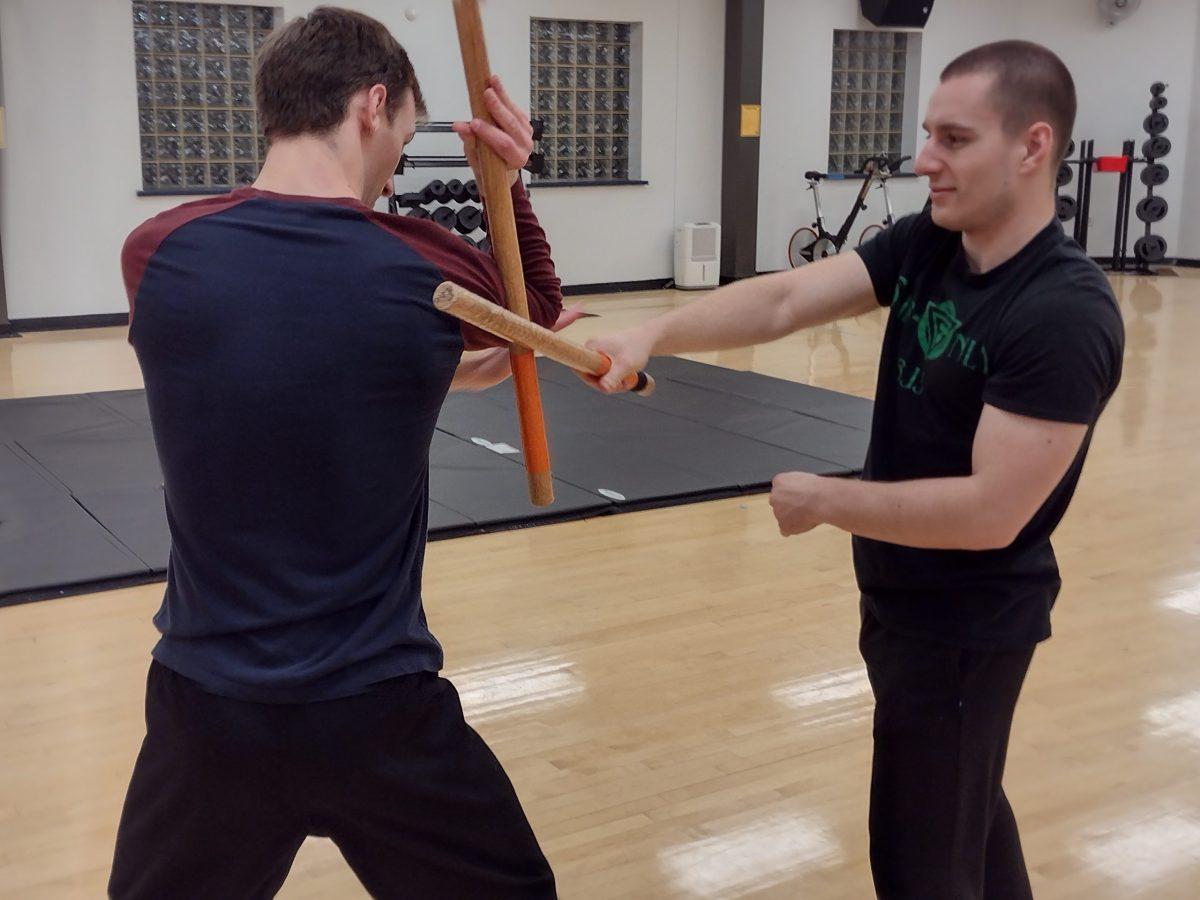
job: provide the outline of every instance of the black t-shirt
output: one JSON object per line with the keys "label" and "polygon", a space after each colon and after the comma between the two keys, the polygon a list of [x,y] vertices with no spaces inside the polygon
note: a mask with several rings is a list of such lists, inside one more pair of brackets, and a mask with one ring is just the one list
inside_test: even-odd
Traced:
{"label": "black t-shirt", "polygon": [[1050,636],[1049,614],[1061,583],[1050,537],[1066,510],[1078,480],[1095,423],[1119,382],[1124,341],[1123,323],[1110,287],[1102,272],[1053,221],[1012,258],[983,275],[969,272],[959,234],[935,226],[927,212],[906,217],[859,249],[881,304],[891,308],[883,343],[869,450],[863,480],[890,481],[970,475],[972,468],[972,444],[984,404],[1029,417],[1088,425],[1087,437],[1065,476],[1010,546],[988,551],[918,549],[854,536],[854,561],[864,604],[887,628],[965,647],[1005,648],[1032,644]]}

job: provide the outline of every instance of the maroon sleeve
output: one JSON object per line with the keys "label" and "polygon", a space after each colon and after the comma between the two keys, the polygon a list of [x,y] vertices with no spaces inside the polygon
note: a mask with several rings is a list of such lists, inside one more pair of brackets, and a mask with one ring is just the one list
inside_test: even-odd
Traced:
{"label": "maroon sleeve", "polygon": [[136,298],[143,276],[151,258],[165,239],[175,230],[191,221],[206,215],[219,212],[236,205],[246,199],[228,194],[183,204],[149,219],[132,232],[125,241],[121,255],[122,274],[132,319]]}
{"label": "maroon sleeve", "polygon": [[[497,263],[490,255],[472,247],[458,237],[428,220],[372,213],[373,221],[400,237],[439,270],[443,280],[452,281],[494,303],[505,305],[505,292]],[[522,184],[519,179],[512,187],[513,203],[530,317],[532,321],[547,327],[555,322],[562,308],[561,286],[555,270],[546,236],[538,221]],[[507,342],[463,322],[462,329],[466,350],[473,350],[503,345]]]}

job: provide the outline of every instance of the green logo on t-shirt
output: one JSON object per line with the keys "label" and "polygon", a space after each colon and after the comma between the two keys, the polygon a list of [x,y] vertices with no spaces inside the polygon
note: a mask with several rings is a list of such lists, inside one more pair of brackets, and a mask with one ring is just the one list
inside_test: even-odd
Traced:
{"label": "green logo on t-shirt", "polygon": [[897,283],[893,298],[892,313],[903,328],[915,327],[917,342],[923,354],[924,360],[906,359],[902,354],[898,359],[898,381],[901,387],[918,395],[924,392],[926,363],[941,359],[951,363],[957,363],[969,371],[981,371],[985,376],[990,371],[987,348],[962,330],[963,325],[953,300],[928,301],[919,316],[916,312],[918,305],[914,296],[908,292],[908,282],[901,276]]}
{"label": "green logo on t-shirt", "polygon": [[957,317],[955,307],[952,301],[947,300],[940,303],[928,302],[918,324],[917,335],[920,346],[926,358],[932,360],[941,357],[949,346],[962,324]]}

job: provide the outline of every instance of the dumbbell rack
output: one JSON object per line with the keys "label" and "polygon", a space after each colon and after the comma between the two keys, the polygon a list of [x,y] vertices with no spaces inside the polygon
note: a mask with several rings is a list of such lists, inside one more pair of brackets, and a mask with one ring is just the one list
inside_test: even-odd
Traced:
{"label": "dumbbell rack", "polygon": [[475,180],[464,182],[454,178],[447,182],[435,178],[420,191],[391,196],[388,200],[389,211],[399,215],[401,209],[408,208],[406,215],[410,217],[430,219],[445,229],[457,231],[465,242],[486,252],[490,252],[490,244],[486,231],[486,222],[480,203],[480,193]]}
{"label": "dumbbell rack", "polygon": [[[1152,275],[1160,274],[1149,265],[1165,258],[1167,246],[1165,240],[1151,232],[1151,225],[1163,219],[1167,212],[1166,200],[1154,194],[1154,188],[1166,182],[1170,171],[1160,160],[1171,151],[1171,141],[1162,133],[1168,125],[1167,116],[1160,111],[1167,105],[1164,82],[1155,82],[1151,87],[1150,115],[1142,123],[1149,136],[1141,146],[1142,156],[1135,156],[1136,146],[1133,140],[1124,141],[1121,156],[1096,156],[1094,139],[1079,142],[1079,157],[1065,159],[1060,167],[1057,180],[1058,189],[1064,187],[1073,180],[1072,166],[1078,169],[1079,177],[1074,198],[1058,193],[1055,211],[1060,221],[1074,220],[1073,237],[1086,252],[1093,171],[1119,174],[1112,256],[1108,267],[1110,271]],[[1133,210],[1139,219],[1146,224],[1145,233],[1134,242],[1132,261],[1129,254],[1129,221],[1135,166],[1144,166],[1139,178],[1148,191]],[[1066,152],[1069,158],[1075,147],[1072,140]]]}
{"label": "dumbbell rack", "polygon": [[[1066,157],[1060,165],[1057,175],[1056,201],[1056,216],[1060,222],[1073,221],[1073,238],[1086,250],[1088,215],[1090,200],[1092,153],[1093,141],[1083,141],[1080,145],[1080,156],[1074,159],[1070,158],[1075,149],[1075,142],[1070,140],[1066,152]],[[1057,189],[1067,187],[1075,177],[1072,167],[1079,169],[1075,197],[1061,193]]]}
{"label": "dumbbell rack", "polygon": [[[1168,166],[1158,161],[1171,151],[1171,142],[1163,133],[1169,124],[1166,114],[1160,111],[1167,106],[1166,83],[1156,82],[1150,86],[1150,114],[1143,120],[1143,127],[1149,136],[1142,144],[1142,157],[1135,156],[1135,141],[1126,140],[1122,152],[1126,160],[1119,187],[1113,256],[1109,270],[1150,276],[1160,273],[1149,265],[1165,259],[1167,242],[1159,235],[1153,234],[1151,226],[1165,218],[1168,208],[1166,200],[1154,194],[1154,188],[1166,182],[1169,176]],[[1133,244],[1134,265],[1129,262],[1128,250],[1130,205],[1133,192],[1133,170],[1135,165],[1143,165],[1139,179],[1146,188],[1146,194],[1137,204],[1133,212],[1145,225],[1144,233]]]}
{"label": "dumbbell rack", "polygon": [[[399,214],[401,209],[408,208],[407,216],[432,219],[435,223],[449,230],[456,230],[466,243],[490,253],[490,242],[487,236],[486,219],[483,215],[478,187],[474,179],[464,183],[455,178],[445,182],[436,178],[419,191],[390,196],[388,203],[390,213]],[[429,168],[469,168],[466,156],[402,155],[395,174],[400,176],[410,169]],[[417,133],[451,133],[453,123],[447,121],[419,123],[416,128]],[[532,153],[523,169],[537,175],[545,171],[545,156],[541,151]],[[531,119],[534,143],[540,142],[544,133],[544,121]]]}

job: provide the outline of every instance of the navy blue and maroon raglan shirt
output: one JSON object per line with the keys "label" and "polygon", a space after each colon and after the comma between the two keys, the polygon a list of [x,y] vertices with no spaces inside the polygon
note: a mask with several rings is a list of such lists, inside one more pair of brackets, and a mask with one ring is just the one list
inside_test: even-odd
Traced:
{"label": "navy blue and maroon raglan shirt", "polygon": [[[390,676],[441,669],[442,649],[427,627],[420,594],[427,525],[428,455],[435,423],[462,352],[496,342],[435,309],[431,295],[442,280],[452,280],[484,297],[502,303],[503,286],[494,260],[427,220],[381,214],[356,200],[295,197],[242,188],[224,196],[188,203],[149,220],[129,236],[121,258],[131,310],[130,338],[142,370],[164,484],[172,547],[164,601],[154,621],[161,634],[154,658],[214,693],[259,702],[297,702],[348,696]],[[532,320],[549,326],[561,311],[561,292],[544,234],[519,183],[512,189]]]}

